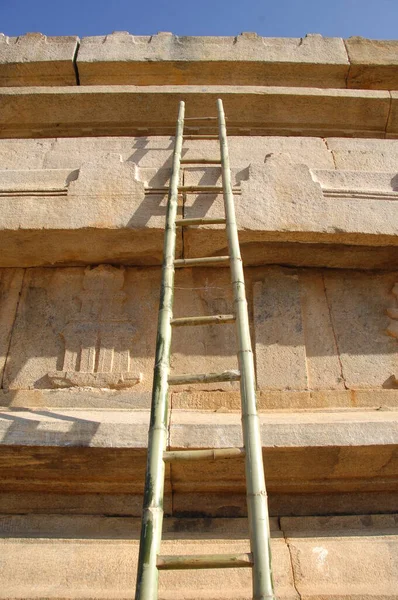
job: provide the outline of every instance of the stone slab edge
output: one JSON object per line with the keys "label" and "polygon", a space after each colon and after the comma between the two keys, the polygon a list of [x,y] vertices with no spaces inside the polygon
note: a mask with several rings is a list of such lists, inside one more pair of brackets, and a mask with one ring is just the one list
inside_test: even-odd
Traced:
{"label": "stone slab edge", "polygon": [[[271,85],[277,81],[287,85],[387,90],[398,89],[397,52],[398,40],[371,40],[359,37],[353,37],[348,39],[324,37],[318,34],[309,34],[302,38],[265,38],[251,32],[245,32],[233,37],[176,36],[168,31],[149,36],[135,36],[127,32],[115,32],[105,36],[86,37],[81,40],[76,36],[49,37],[40,33],[31,33],[13,38],[0,33],[0,86],[54,85],[117,84],[130,83],[132,74],[143,81],[156,77],[159,83],[170,82],[170,65],[183,65],[183,71],[178,74],[176,83],[186,83],[186,77],[201,78],[197,65],[213,65],[204,76],[208,83],[221,83],[224,70],[230,80],[231,64],[236,64],[234,76],[235,84],[239,85],[259,78]],[[112,64],[112,68],[107,70],[106,63]],[[144,75],[140,74],[140,68],[144,67]],[[262,70],[256,72],[258,65]]]}

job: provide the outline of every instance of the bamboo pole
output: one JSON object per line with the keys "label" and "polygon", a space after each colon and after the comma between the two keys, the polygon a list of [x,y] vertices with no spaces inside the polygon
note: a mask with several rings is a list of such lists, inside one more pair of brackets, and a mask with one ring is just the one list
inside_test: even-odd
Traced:
{"label": "bamboo pole", "polygon": [[225,372],[215,373],[187,374],[175,375],[168,378],[169,385],[175,385],[194,384],[198,383],[202,384],[206,383],[227,382],[236,381],[240,380],[240,372],[236,370],[223,371]]}
{"label": "bamboo pole", "polygon": [[190,219],[176,219],[176,226],[189,226],[200,225],[221,224],[225,224],[226,222],[225,218],[194,218]]}
{"label": "bamboo pole", "polygon": [[175,267],[181,267],[210,266],[219,264],[229,262],[230,258],[229,256],[216,256],[212,257],[205,257],[186,259],[177,259],[173,262]]}
{"label": "bamboo pole", "polygon": [[223,324],[230,323],[235,321],[235,316],[232,314],[217,314],[219,315],[203,316],[197,316],[176,318],[172,320],[172,324],[174,327],[187,326],[197,326],[208,325]]}
{"label": "bamboo pole", "polygon": [[164,475],[165,469],[163,454],[166,448],[168,424],[168,381],[170,358],[171,334],[171,325],[173,302],[174,268],[176,237],[176,228],[175,224],[178,204],[178,191],[183,134],[185,103],[180,101],[173,157],[172,171],[168,201],[164,242],[162,275],[154,372],[150,424],[148,440],[148,452],[143,511],[137,579],[136,600],[156,600],[158,596],[158,571],[156,563],[161,541],[163,517]]}
{"label": "bamboo pole", "polygon": [[242,457],[246,454],[244,448],[221,448],[217,449],[193,450],[188,450],[166,451],[163,455],[163,461],[168,462],[201,461],[206,460],[215,460]]}
{"label": "bamboo pole", "polygon": [[256,402],[254,364],[251,344],[243,268],[240,250],[232,189],[225,118],[222,100],[218,98],[219,133],[222,167],[222,178],[224,190],[224,202],[227,225],[227,230],[238,339],[238,360],[241,377],[240,381],[242,410],[242,426],[244,445],[246,452],[245,460],[248,516],[251,548],[253,559],[252,579],[253,583],[253,600],[275,600],[273,585],[270,550],[270,538],[269,521],[262,455],[262,447]]}
{"label": "bamboo pole", "polygon": [[222,568],[247,568],[252,566],[252,555],[248,553],[243,554],[207,555],[169,555],[159,556],[157,564],[159,570],[211,569]]}

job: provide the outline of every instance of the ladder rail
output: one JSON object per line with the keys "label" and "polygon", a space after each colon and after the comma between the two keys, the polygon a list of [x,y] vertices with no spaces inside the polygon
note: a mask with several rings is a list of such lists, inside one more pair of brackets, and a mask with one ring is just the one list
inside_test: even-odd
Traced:
{"label": "ladder rail", "polygon": [[269,519],[262,454],[262,447],[260,429],[256,400],[254,363],[251,342],[243,268],[240,250],[232,189],[225,117],[222,100],[218,98],[217,103],[219,119],[219,133],[221,156],[221,164],[227,235],[228,241],[238,343],[238,363],[241,376],[240,383],[242,410],[242,427],[245,455],[247,501],[250,541],[253,558],[252,578],[253,582],[253,600],[275,600],[271,564]]}
{"label": "ladder rail", "polygon": [[[212,220],[226,225],[229,252],[229,256],[175,260],[176,226],[206,224],[210,219],[177,219],[178,197],[182,187],[179,183],[181,165],[185,163],[181,156],[183,140],[208,137],[184,135],[184,121],[185,103],[180,101],[176,132],[167,209],[163,255],[162,275],[149,433],[148,438],[148,451],[136,592],[135,600],[158,600],[158,570],[169,569],[223,568],[248,566],[252,568],[253,600],[275,600],[271,565],[269,520],[262,454],[262,445],[256,403],[255,375],[242,261],[240,250],[229,159],[225,118],[222,100],[217,100],[218,118],[218,137],[221,156],[222,188],[224,200],[225,218]],[[246,487],[251,554],[240,555],[182,556],[172,557],[159,555],[162,535],[165,464],[176,461],[233,458],[238,456],[245,456]],[[169,415],[168,406],[168,385],[222,381],[240,380],[242,415],[243,448],[227,448],[215,450],[166,451]],[[209,324],[216,320],[220,322],[235,322],[237,330],[239,371],[227,371],[220,373],[170,376],[170,352],[173,326]],[[224,315],[173,319],[173,299],[175,268],[217,264],[221,262],[229,262],[230,267],[234,302],[234,315]]]}
{"label": "ladder rail", "polygon": [[181,100],[179,107],[172,167],[172,172],[169,191],[163,252],[162,279],[158,320],[158,326],[152,394],[150,425],[148,439],[148,451],[143,510],[135,600],[156,600],[158,596],[158,580],[157,557],[159,553],[162,534],[165,463],[162,456],[166,449],[168,429],[168,382],[170,366],[170,353],[172,332],[174,273],[176,238],[176,220],[178,205],[179,183],[184,123],[185,103]]}

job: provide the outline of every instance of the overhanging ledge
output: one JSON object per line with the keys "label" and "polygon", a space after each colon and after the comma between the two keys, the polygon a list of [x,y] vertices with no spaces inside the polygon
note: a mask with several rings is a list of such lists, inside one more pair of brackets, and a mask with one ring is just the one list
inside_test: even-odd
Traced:
{"label": "overhanging ledge", "polygon": [[[355,90],[250,86],[160,86],[85,86],[79,87],[35,87],[1,88],[0,93],[0,137],[6,138],[25,137],[119,136],[124,135],[147,136],[152,135],[174,135],[178,103],[182,98],[187,104],[187,116],[215,115],[216,98],[222,97],[228,119],[228,135],[288,135],[362,137],[394,137],[398,135],[398,112],[391,109],[392,103],[397,102],[388,91]],[[214,131],[214,125],[206,125],[197,132],[206,134]]]}

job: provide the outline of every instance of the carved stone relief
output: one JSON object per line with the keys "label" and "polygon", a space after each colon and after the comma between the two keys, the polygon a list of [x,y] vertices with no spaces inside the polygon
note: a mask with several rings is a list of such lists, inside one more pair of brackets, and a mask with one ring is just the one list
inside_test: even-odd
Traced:
{"label": "carved stone relief", "polygon": [[[398,339],[398,283],[396,283],[392,289],[392,293],[396,298],[396,307],[388,308],[387,310],[387,314],[392,321],[389,325],[386,332],[390,336]],[[393,375],[394,381],[397,386],[398,384],[398,373],[397,375]]]}
{"label": "carved stone relief", "polygon": [[102,265],[93,269],[89,268],[85,269],[83,288],[79,299],[81,304],[80,311],[66,326],[61,333],[65,346],[65,350],[62,371],[50,372],[48,376],[55,387],[66,387],[83,386],[116,388],[129,387],[141,381],[142,375],[131,371],[131,360],[130,351],[136,330],[122,310],[127,295],[122,290],[124,279],[124,270]]}

